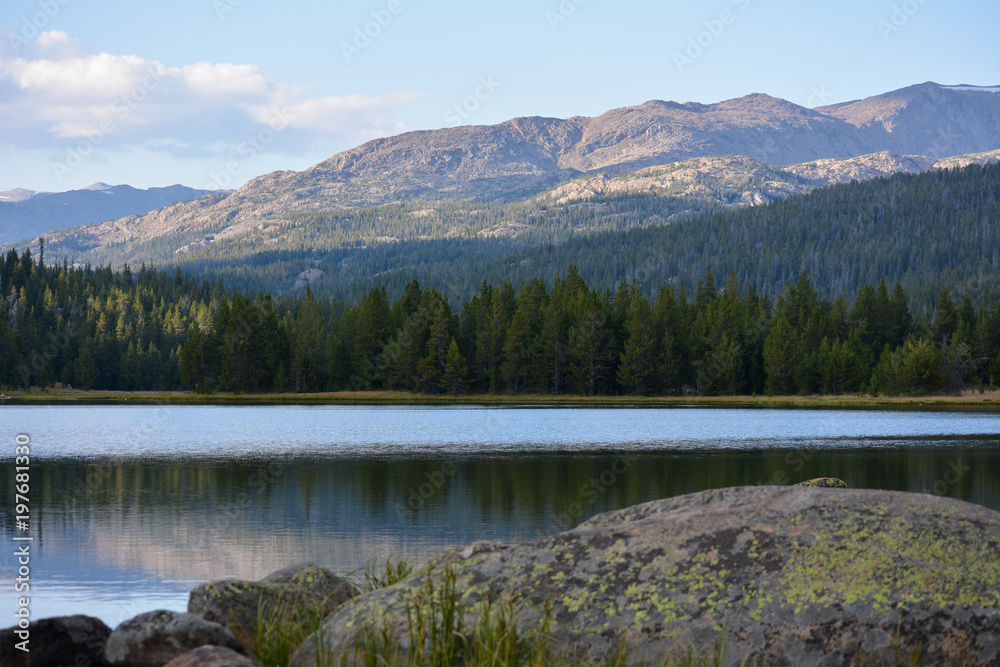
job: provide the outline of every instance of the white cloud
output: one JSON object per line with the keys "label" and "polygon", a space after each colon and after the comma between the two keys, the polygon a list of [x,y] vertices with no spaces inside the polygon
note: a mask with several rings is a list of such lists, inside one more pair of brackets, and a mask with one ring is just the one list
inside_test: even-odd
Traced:
{"label": "white cloud", "polygon": [[[289,126],[332,134],[340,134],[355,131],[361,128],[378,133],[402,131],[402,127],[389,118],[386,110],[417,101],[421,97],[419,93],[400,91],[385,95],[372,97],[356,94],[347,96],[314,98],[287,105],[288,113],[292,119]],[[258,118],[263,121],[265,117],[258,112]]]}
{"label": "white cloud", "polygon": [[73,100],[112,100],[128,93],[141,84],[144,77],[151,71],[164,73],[165,69],[160,63],[147,61],[137,56],[114,56],[107,53],[54,60],[47,59],[31,60],[19,58],[3,66],[0,72],[17,84],[18,88],[28,95],[37,95],[63,103]]}
{"label": "white cloud", "polygon": [[63,31],[50,31],[41,33],[35,43],[38,54],[44,54],[45,57],[56,59],[67,58],[86,55],[86,51],[79,41],[73,38]]}
{"label": "white cloud", "polygon": [[273,92],[274,85],[269,82],[257,67],[252,65],[216,64],[203,62],[176,70],[193,94],[206,98],[227,98],[233,101],[244,99],[253,100],[268,96]]}
{"label": "white cloud", "polygon": [[[345,144],[405,130],[393,117],[393,110],[419,99],[417,94],[403,91],[374,96],[357,94],[313,98],[303,97],[297,88],[269,79],[256,65],[202,62],[176,67],[138,56],[86,52],[78,41],[63,31],[46,31],[30,42],[9,43],[17,48],[0,49],[0,125],[6,130],[0,139],[0,149],[38,149],[51,151],[56,161],[87,143],[87,154],[140,149],[156,153],[187,157],[225,155],[272,123],[278,113],[284,119],[280,127],[292,129],[281,140],[302,146],[306,132],[319,141],[334,138]],[[0,36],[14,34],[0,26]],[[271,149],[281,150],[280,142]]]}

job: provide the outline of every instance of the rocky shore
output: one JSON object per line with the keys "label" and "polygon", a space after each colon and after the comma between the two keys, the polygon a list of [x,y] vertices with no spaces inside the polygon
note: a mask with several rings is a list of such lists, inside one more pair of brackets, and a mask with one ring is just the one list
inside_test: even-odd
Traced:
{"label": "rocky shore", "polygon": [[[484,644],[513,636],[513,651],[555,657],[556,664],[672,665],[680,655],[709,656],[711,664],[732,665],[816,666],[922,664],[1000,665],[1000,513],[968,503],[924,494],[838,488],[838,480],[825,480],[798,487],[734,487],[665,499],[599,515],[569,531],[524,543],[477,542],[448,552],[394,584],[364,593],[353,583],[313,564],[291,566],[256,582],[225,580],[202,585],[191,591],[187,613],[152,611],[111,629],[96,618],[77,616],[39,620],[31,624],[31,653],[15,650],[17,627],[0,631],[0,664],[11,667],[81,665],[172,667],[290,664],[294,667],[373,664],[376,653],[387,664],[475,664]],[[292,641],[276,641],[293,627],[313,632]]]}

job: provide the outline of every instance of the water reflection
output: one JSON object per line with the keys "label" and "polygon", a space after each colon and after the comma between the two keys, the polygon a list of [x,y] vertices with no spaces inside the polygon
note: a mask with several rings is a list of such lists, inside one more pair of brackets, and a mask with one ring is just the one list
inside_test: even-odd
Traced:
{"label": "water reflection", "polygon": [[[854,488],[872,487],[941,494],[1000,509],[1000,458],[996,454],[997,441],[964,439],[960,442],[922,442],[910,447],[686,452],[512,453],[490,456],[313,457],[257,460],[183,462],[176,459],[106,460],[58,460],[34,466],[32,485],[42,493],[32,500],[39,549],[33,562],[40,580],[37,598],[48,614],[98,610],[112,622],[158,605],[183,609],[187,590],[197,582],[229,576],[256,578],[295,561],[313,560],[339,571],[352,571],[371,559],[400,554],[419,562],[450,546],[478,539],[530,539],[566,528],[596,513],[655,499],[719,487],[792,481],[823,475],[842,477]],[[13,531],[5,512],[0,539],[8,541]],[[7,475],[0,483],[5,498],[11,491]]]}
{"label": "water reflection", "polygon": [[[5,408],[2,416],[32,438],[32,610],[35,617],[87,612],[113,624],[154,608],[185,609],[188,590],[201,581],[233,576],[254,579],[294,562],[311,560],[341,572],[353,571],[372,559],[399,555],[419,563],[448,547],[479,539],[531,539],[569,527],[597,513],[655,499],[726,486],[789,483],[818,476],[840,476],[852,486],[936,493],[1000,509],[1000,442],[996,415],[772,410],[611,410],[291,408]],[[12,460],[0,463],[0,541],[10,545],[14,533]],[[14,607],[12,549],[0,555],[0,614]]]}

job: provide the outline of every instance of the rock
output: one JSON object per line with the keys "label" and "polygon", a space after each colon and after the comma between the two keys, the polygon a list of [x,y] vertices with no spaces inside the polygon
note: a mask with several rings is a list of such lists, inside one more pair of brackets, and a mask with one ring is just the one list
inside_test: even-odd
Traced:
{"label": "rock", "polygon": [[268,575],[258,582],[235,580],[221,580],[198,586],[189,595],[188,612],[227,626],[245,646],[252,647],[258,621],[262,610],[266,620],[277,619],[284,623],[311,622],[315,616],[326,617],[345,602],[358,594],[357,587],[326,569],[310,563],[291,566]]}
{"label": "rock", "polygon": [[83,615],[48,618],[30,622],[27,652],[18,649],[14,646],[25,638],[16,633],[21,629],[16,626],[0,631],[0,665],[7,667],[76,667],[83,664],[98,667],[106,665],[104,658],[105,645],[112,630],[99,619]]}
{"label": "rock", "polygon": [[130,667],[160,667],[175,658],[193,649],[206,645],[222,646],[240,653],[244,652],[242,645],[229,630],[220,624],[206,620],[194,614],[161,610],[141,614],[120,624],[111,634],[105,649],[105,658],[110,665],[122,665]]}
{"label": "rock", "polygon": [[260,663],[225,647],[206,645],[190,651],[171,660],[163,667],[261,667]]}
{"label": "rock", "polygon": [[[407,608],[440,618],[447,599],[457,600],[463,633],[474,627],[486,600],[508,601],[522,638],[548,623],[549,644],[557,657],[602,664],[624,646],[627,664],[660,664],[668,658],[683,658],[689,649],[708,657],[717,643],[725,647],[720,665],[750,664],[817,667],[852,664],[859,654],[872,664],[894,664],[897,649],[907,664],[913,651],[922,649],[925,663],[1000,664],[1000,513],[961,501],[928,495],[873,490],[796,487],[741,487],[715,490],[656,501],[596,516],[573,530],[519,545],[484,541],[449,552],[393,587],[367,593],[345,604],[321,627],[323,652],[346,656],[345,665],[361,662],[354,648],[385,635],[398,652],[419,644],[420,637],[407,636]],[[296,667],[314,666],[320,637],[315,634],[302,644],[290,664]]]}
{"label": "rock", "polygon": [[793,486],[802,487],[837,488],[848,488],[847,483],[837,478],[825,477],[821,477],[797,483]]}

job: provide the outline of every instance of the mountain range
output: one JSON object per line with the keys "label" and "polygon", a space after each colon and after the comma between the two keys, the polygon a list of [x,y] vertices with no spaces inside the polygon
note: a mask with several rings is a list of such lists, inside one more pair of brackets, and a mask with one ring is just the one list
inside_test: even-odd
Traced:
{"label": "mountain range", "polygon": [[198,198],[210,192],[177,185],[144,189],[137,189],[127,185],[110,185],[103,183],[95,183],[87,188],[57,193],[36,191],[19,188],[0,193],[0,243],[39,236],[51,230],[113,220],[130,215],[141,215],[169,204]]}
{"label": "mountain range", "polygon": [[[759,93],[713,104],[652,101],[590,117],[555,118],[527,117],[496,124],[411,132],[370,141],[300,172],[278,171],[253,179],[234,192],[218,192],[144,213],[46,235],[50,255],[92,262],[196,266],[203,272],[222,256],[261,266],[277,253],[314,253],[281,269],[282,283],[268,287],[277,291],[298,288],[315,278],[324,253],[402,242],[468,238],[471,242],[515,238],[532,243],[560,243],[579,234],[662,224],[729,207],[752,206],[834,184],[889,175],[988,163],[1000,160],[1000,88],[926,83],[864,99],[811,109]],[[648,216],[601,212],[609,199],[640,196],[667,198]]]}

